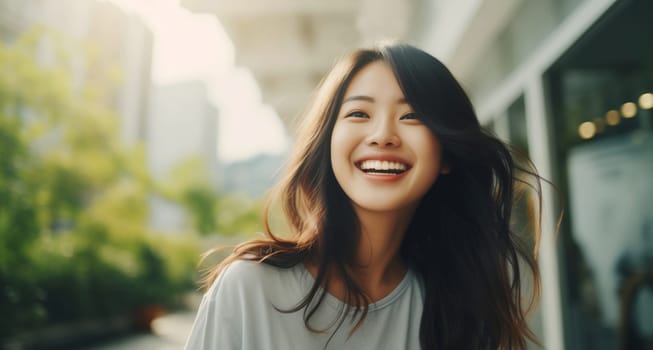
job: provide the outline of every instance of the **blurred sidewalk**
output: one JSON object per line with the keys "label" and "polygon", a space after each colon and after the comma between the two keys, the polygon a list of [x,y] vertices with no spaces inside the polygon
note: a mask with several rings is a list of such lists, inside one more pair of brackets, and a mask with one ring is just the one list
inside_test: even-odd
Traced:
{"label": "blurred sidewalk", "polygon": [[132,350],[137,349],[160,350],[177,350],[182,349],[184,345],[193,323],[196,311],[194,310],[165,315],[153,321],[152,325],[153,333],[131,335],[88,347],[84,347],[83,350]]}

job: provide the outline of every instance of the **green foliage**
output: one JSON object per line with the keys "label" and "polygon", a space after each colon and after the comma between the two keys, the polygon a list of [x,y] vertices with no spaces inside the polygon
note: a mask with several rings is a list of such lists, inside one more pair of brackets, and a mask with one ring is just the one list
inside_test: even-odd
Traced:
{"label": "green foliage", "polygon": [[35,224],[36,214],[34,207],[34,194],[32,189],[20,180],[28,161],[25,147],[20,140],[19,124],[16,120],[12,120],[0,113],[0,243],[0,272],[4,275],[8,274],[13,266],[20,262],[20,256],[39,232]]}
{"label": "green foliage", "polygon": [[158,185],[160,192],[168,199],[182,204],[188,214],[191,216],[194,230],[202,234],[206,234],[215,233],[217,228],[215,210],[218,198],[209,178],[205,163],[196,158],[189,158],[173,167],[168,177],[168,181]]}
{"label": "green foliage", "polygon": [[[68,53],[71,45],[78,52],[86,52],[83,47],[74,45],[51,33],[35,30],[11,45],[0,43],[0,311],[0,338],[49,322],[69,321],[125,313],[147,304],[172,305],[181,292],[194,288],[195,267],[200,252],[193,234],[180,234],[173,237],[152,234],[148,227],[147,199],[157,189],[145,168],[145,154],[142,146],[126,147],[120,143],[117,133],[117,118],[109,105],[113,89],[110,83],[117,81],[113,68],[104,69],[100,61],[87,63],[94,69],[83,81],[73,84]],[[200,232],[214,231],[215,192],[206,190],[204,183],[184,180],[173,197],[196,214],[196,226]],[[35,61],[37,46],[48,41],[54,48],[55,56],[46,64]]]}
{"label": "green foliage", "polygon": [[256,201],[241,197],[235,196],[226,196],[221,198],[216,207],[216,211],[218,219],[218,230],[221,234],[246,236],[258,232],[264,231],[264,229],[261,215],[263,208],[261,201]]}
{"label": "green foliage", "polygon": [[[10,68],[21,60],[19,54],[0,46],[0,307],[5,315],[11,315],[8,320],[0,321],[0,329],[12,329],[14,324],[27,324],[42,317],[43,311],[32,303],[37,297],[37,290],[31,280],[25,277],[29,275],[30,267],[24,264],[24,258],[33,242],[38,236],[37,213],[35,208],[36,196],[33,187],[22,179],[32,164],[27,145],[24,139],[22,121],[15,116],[20,110],[19,99],[20,95],[13,96],[17,80]],[[17,65],[17,70],[26,69],[22,66]]]}

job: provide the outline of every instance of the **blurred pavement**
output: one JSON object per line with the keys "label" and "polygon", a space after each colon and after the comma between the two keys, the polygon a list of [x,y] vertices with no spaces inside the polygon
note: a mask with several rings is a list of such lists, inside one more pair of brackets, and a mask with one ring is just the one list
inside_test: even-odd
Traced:
{"label": "blurred pavement", "polygon": [[152,323],[153,333],[149,334],[138,334],[131,336],[122,337],[113,341],[84,348],[84,350],[132,350],[137,349],[160,350],[177,350],[182,349],[184,345],[193,323],[195,315],[195,311],[187,311],[178,313],[169,314],[157,319]]}

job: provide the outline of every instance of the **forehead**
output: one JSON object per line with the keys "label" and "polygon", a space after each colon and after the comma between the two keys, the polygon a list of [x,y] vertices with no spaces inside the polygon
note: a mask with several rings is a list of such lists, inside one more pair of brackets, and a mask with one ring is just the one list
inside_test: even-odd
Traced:
{"label": "forehead", "polygon": [[365,66],[354,76],[345,92],[344,101],[349,97],[356,96],[365,96],[373,98],[375,100],[383,100],[387,99],[396,100],[405,97],[392,70],[388,64],[382,61],[375,61]]}

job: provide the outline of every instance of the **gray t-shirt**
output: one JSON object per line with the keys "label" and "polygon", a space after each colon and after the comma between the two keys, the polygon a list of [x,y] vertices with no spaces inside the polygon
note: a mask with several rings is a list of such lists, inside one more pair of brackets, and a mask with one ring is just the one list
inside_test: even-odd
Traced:
{"label": "gray t-shirt", "polygon": [[[332,325],[326,332],[316,333],[309,331],[304,324],[303,311],[284,313],[276,309],[287,310],[299,304],[315,281],[303,264],[287,269],[277,268],[266,264],[240,260],[232,263],[224,269],[204,296],[185,349],[191,350],[262,350],[325,349],[328,340],[336,328],[332,323],[344,303],[328,293],[309,325],[317,329],[323,329]],[[358,317],[352,321],[351,314],[334,334],[326,349],[419,349],[419,330],[424,298],[424,288],[416,274],[409,270],[401,282],[389,295],[369,306],[368,314],[362,325],[350,336],[350,332]]]}

